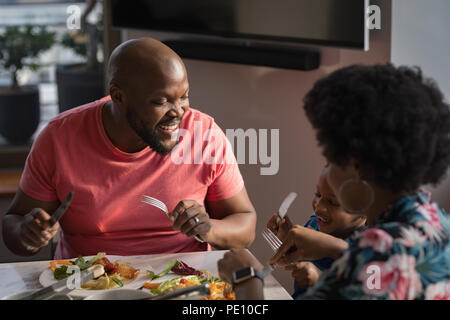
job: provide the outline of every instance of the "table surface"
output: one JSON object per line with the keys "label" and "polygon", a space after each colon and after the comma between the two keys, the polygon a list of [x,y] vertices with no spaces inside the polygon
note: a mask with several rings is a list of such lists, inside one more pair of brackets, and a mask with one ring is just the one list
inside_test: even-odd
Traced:
{"label": "table surface", "polygon": [[[221,259],[227,250],[215,250],[206,252],[198,252],[167,254],[161,254],[138,256],[129,256],[123,257],[123,262],[130,262],[132,266],[139,267],[141,271],[152,270],[159,272],[163,269],[166,263],[175,259],[181,260],[194,268],[206,270],[212,272],[214,276],[218,277],[217,265],[217,261]],[[0,297],[2,297],[28,289],[38,289],[42,287],[39,281],[40,275],[49,268],[49,261],[36,261],[32,262],[6,263],[0,264]],[[264,295],[265,299],[272,300],[292,300],[291,296],[273,276],[270,275],[265,278]]]}

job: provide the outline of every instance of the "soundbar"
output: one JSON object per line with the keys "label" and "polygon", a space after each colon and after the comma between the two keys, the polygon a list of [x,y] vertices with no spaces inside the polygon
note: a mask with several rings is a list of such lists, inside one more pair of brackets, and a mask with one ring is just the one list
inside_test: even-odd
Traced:
{"label": "soundbar", "polygon": [[280,48],[273,46],[249,46],[237,44],[228,44],[210,41],[174,40],[167,40],[163,42],[183,58],[232,63],[279,68],[302,70],[307,71],[319,68],[321,55],[319,50],[304,48]]}

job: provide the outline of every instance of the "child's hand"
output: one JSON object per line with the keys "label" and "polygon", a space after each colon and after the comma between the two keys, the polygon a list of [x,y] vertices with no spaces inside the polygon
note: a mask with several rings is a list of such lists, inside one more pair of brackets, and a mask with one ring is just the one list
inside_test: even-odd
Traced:
{"label": "child's hand", "polygon": [[268,229],[269,229],[283,242],[289,231],[293,226],[293,224],[289,218],[290,217],[286,216],[277,224],[278,216],[276,212],[269,220],[266,225]]}
{"label": "child's hand", "polygon": [[301,288],[307,288],[313,286],[317,281],[322,273],[313,263],[304,261],[302,262],[298,262],[287,265],[284,269],[287,270],[292,270],[292,276],[297,284]]}

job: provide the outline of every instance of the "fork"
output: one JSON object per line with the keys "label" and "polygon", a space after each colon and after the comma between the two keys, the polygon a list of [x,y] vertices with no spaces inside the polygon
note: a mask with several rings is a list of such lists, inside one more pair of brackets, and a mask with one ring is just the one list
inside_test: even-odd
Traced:
{"label": "fork", "polygon": [[[142,195],[141,198],[141,202],[154,206],[158,208],[164,212],[168,218],[169,218],[167,206],[161,201],[157,199],[146,195]],[[196,235],[193,237],[198,241],[203,243],[204,242],[201,238]]]}
{"label": "fork", "polygon": [[[284,218],[290,206],[293,202],[297,196],[298,194],[294,192],[290,192],[286,198],[283,201],[278,211],[277,221],[277,225]],[[264,238],[268,243],[274,252],[278,251],[278,250],[282,243],[281,241],[270,229],[266,228],[263,232],[262,235]]]}
{"label": "fork", "polygon": [[146,204],[152,205],[162,210],[168,217],[168,210],[165,204],[159,200],[155,198],[144,195],[142,195],[141,198],[141,202],[148,203]]}
{"label": "fork", "polygon": [[263,238],[264,238],[274,252],[278,251],[278,250],[282,244],[282,242],[271,230],[266,228],[262,233]]}

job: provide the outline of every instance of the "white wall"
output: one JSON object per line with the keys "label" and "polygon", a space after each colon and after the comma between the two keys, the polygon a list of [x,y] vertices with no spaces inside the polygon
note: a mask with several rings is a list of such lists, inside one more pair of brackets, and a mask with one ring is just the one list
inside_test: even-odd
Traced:
{"label": "white wall", "polygon": [[[421,67],[424,75],[435,79],[445,96],[447,101],[450,102],[450,63],[448,60],[450,56],[450,1],[446,0],[393,0],[392,5],[392,37],[391,52],[392,62],[397,65],[416,65]],[[447,179],[441,183],[437,188],[430,188],[433,195],[433,200],[436,201],[450,213],[450,199],[449,195],[450,181],[450,174]]]}

